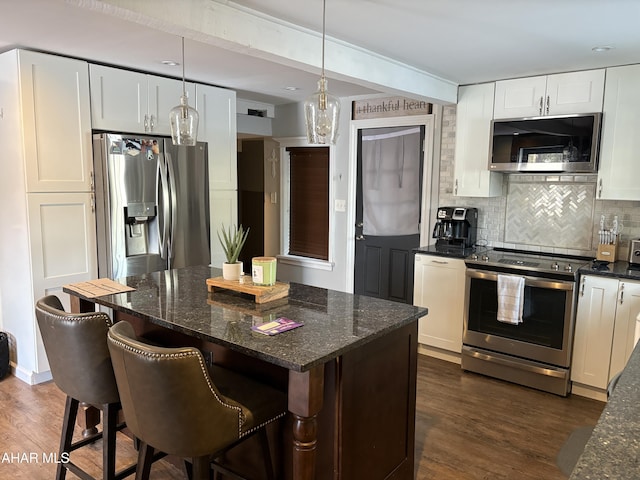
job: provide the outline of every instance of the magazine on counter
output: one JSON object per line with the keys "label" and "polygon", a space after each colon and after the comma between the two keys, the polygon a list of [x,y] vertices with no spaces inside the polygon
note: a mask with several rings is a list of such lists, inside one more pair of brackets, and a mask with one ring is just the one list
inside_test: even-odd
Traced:
{"label": "magazine on counter", "polygon": [[302,326],[304,324],[282,317],[276,318],[276,320],[259,325],[255,325],[251,327],[253,331],[270,336]]}

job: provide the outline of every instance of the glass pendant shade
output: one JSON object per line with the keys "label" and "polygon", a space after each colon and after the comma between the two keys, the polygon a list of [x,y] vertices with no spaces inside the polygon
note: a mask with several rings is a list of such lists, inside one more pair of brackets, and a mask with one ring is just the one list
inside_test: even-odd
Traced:
{"label": "glass pendant shade", "polygon": [[306,130],[308,143],[313,144],[335,144],[338,136],[338,124],[340,108],[340,104],[338,99],[327,92],[327,82],[323,75],[318,82],[318,91],[307,98],[304,105],[306,124]]}
{"label": "glass pendant shade", "polygon": [[184,93],[181,97],[181,104],[170,110],[170,122],[173,145],[181,145],[192,146],[196,145],[199,119],[198,112],[192,107],[188,105],[188,98]]}

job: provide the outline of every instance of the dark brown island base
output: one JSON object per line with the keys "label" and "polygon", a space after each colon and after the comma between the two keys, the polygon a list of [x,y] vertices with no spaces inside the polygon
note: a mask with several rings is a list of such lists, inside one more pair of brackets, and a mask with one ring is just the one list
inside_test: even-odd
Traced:
{"label": "dark brown island base", "polygon": [[[414,438],[417,354],[417,319],[427,313],[426,309],[373,298],[291,283],[289,297],[258,305],[252,298],[229,292],[208,293],[206,279],[221,276],[221,270],[206,265],[151,273],[118,280],[136,290],[89,299],[68,288],[63,290],[71,295],[73,311],[93,311],[97,304],[112,308],[114,321],[130,321],[138,334],[165,344],[191,345],[200,348],[210,361],[255,377],[287,392],[289,414],[283,424],[270,430],[272,450],[278,463],[278,478],[301,480],[314,479],[414,479]],[[252,332],[251,327],[283,317],[305,324],[298,328],[272,336]],[[234,455],[230,451],[227,461],[241,460],[239,466],[261,475],[260,465],[247,461],[250,452]]]}

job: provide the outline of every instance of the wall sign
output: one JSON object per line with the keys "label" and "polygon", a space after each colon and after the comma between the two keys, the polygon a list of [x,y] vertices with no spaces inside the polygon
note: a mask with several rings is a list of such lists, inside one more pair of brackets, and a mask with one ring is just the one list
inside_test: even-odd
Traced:
{"label": "wall sign", "polygon": [[382,118],[412,115],[424,115],[432,113],[432,104],[426,101],[422,101],[404,97],[387,97],[356,101],[352,101],[352,119],[355,120],[375,118]]}

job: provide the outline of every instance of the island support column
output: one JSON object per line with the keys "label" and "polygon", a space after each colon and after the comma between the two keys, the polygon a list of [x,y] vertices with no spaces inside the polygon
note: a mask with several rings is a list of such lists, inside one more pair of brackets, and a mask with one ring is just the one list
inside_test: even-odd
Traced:
{"label": "island support column", "polygon": [[315,480],[316,464],[317,422],[317,415],[322,409],[324,389],[324,366],[320,365],[306,372],[289,371],[288,392],[288,408],[293,416],[293,478],[297,480]]}

